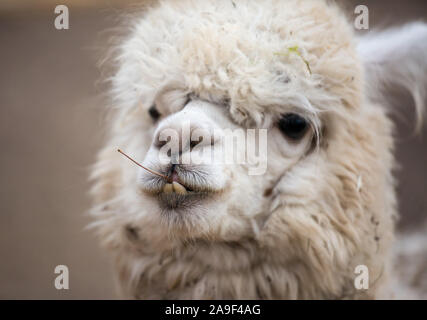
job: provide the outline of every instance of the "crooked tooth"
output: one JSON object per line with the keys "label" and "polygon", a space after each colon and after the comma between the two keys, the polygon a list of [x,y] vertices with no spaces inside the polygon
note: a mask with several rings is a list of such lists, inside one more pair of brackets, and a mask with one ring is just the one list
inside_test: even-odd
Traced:
{"label": "crooked tooth", "polygon": [[164,185],[163,192],[166,193],[171,193],[173,192],[173,188],[172,184],[168,183]]}
{"label": "crooked tooth", "polygon": [[176,193],[184,195],[187,194],[187,191],[184,186],[183,186],[177,182],[174,181],[173,184],[173,188]]}

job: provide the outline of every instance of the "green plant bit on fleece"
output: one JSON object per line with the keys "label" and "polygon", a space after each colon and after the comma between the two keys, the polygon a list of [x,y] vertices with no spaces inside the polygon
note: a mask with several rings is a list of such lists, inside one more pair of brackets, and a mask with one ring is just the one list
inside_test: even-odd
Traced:
{"label": "green plant bit on fleece", "polygon": [[291,53],[294,53],[298,55],[303,61],[305,63],[310,74],[311,76],[312,72],[309,63],[306,59],[304,59],[299,50],[298,46],[288,47],[288,51],[287,53],[277,52],[273,53],[276,55],[288,56],[290,52]]}

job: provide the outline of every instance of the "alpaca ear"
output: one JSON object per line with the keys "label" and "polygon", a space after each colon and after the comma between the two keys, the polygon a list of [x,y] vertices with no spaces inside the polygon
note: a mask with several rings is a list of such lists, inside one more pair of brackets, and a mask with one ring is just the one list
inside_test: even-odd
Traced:
{"label": "alpaca ear", "polygon": [[386,102],[390,103],[389,94],[396,92],[403,88],[411,93],[415,103],[416,116],[417,120],[416,125],[416,130],[420,130],[422,123],[422,119],[427,90],[427,24],[418,22],[409,24],[402,27],[376,32],[370,32],[368,35],[361,37],[358,47],[358,51],[364,63],[366,78],[366,88],[368,96],[375,101]]}

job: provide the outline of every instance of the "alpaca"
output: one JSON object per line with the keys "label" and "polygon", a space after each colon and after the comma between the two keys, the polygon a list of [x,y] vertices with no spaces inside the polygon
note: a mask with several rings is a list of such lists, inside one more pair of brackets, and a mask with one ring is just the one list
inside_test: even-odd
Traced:
{"label": "alpaca", "polygon": [[[121,297],[141,299],[375,299],[392,297],[392,249],[396,211],[392,125],[383,89],[391,82],[410,89],[416,100],[417,110],[421,115],[427,64],[427,26],[421,23],[359,39],[338,6],[328,1],[310,0],[235,0],[160,1],[135,19],[130,33],[118,46],[114,61],[116,68],[111,80],[113,106],[107,141],[92,171],[94,207],[91,212],[95,220],[93,224],[102,243],[114,255],[118,285]],[[209,139],[191,139],[180,131],[188,121],[191,131],[221,132],[227,129],[266,129],[266,168],[262,174],[248,174],[249,163],[210,162],[202,156],[201,163],[181,163],[179,158],[195,152],[193,147],[208,148],[221,155],[223,140],[214,135]],[[160,137],[167,130],[179,133],[179,149],[169,151],[167,161],[160,161],[161,148],[171,141]],[[356,268],[362,265],[369,271],[369,286],[361,289],[355,286]],[[134,165],[116,152],[118,146],[161,177]]]}

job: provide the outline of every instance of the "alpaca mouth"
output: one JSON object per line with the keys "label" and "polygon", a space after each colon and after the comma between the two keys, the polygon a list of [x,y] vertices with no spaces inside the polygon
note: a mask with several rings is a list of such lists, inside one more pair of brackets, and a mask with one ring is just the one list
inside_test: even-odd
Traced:
{"label": "alpaca mouth", "polygon": [[169,170],[169,174],[167,175],[168,179],[162,190],[163,193],[168,194],[175,193],[181,195],[186,195],[191,192],[195,191],[187,185],[184,184],[176,171],[176,165],[172,165],[170,169]]}
{"label": "alpaca mouth", "polygon": [[173,183],[166,183],[163,188],[162,192],[166,194],[176,193],[177,194],[182,195],[186,195],[191,192],[194,192],[191,188],[187,187],[176,181],[171,182]]}
{"label": "alpaca mouth", "polygon": [[172,183],[166,183],[163,188],[161,192],[158,193],[157,197],[159,201],[160,206],[164,209],[172,210],[179,209],[188,209],[200,203],[204,199],[208,197],[211,193],[204,189],[195,190],[177,181],[173,181]]}
{"label": "alpaca mouth", "polygon": [[192,188],[187,184],[184,184],[180,179],[178,175],[174,172],[172,175],[170,180],[164,185],[162,190],[158,194],[158,199],[160,204],[163,208],[171,210],[173,209],[188,208],[192,207],[202,200],[209,196],[209,192],[205,189],[202,189],[200,185],[197,190]]}
{"label": "alpaca mouth", "polygon": [[169,210],[184,209],[189,209],[199,204],[203,200],[212,196],[222,190],[213,187],[209,182],[209,178],[207,174],[193,168],[193,170],[189,170],[179,166],[174,165],[166,172],[167,180],[154,176],[145,176],[142,190],[146,193],[157,198],[161,208]]}

